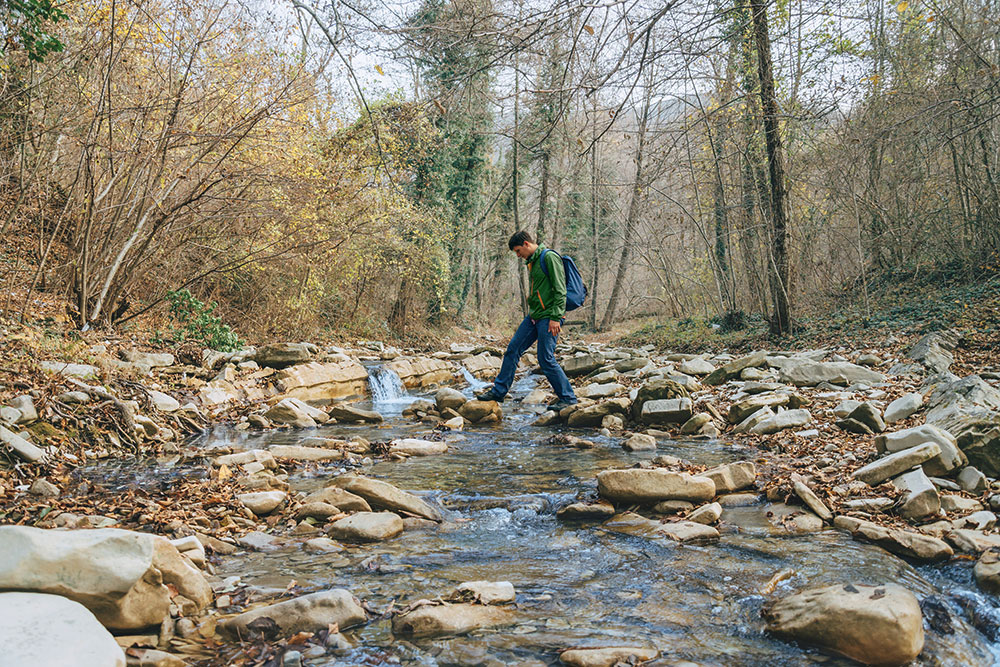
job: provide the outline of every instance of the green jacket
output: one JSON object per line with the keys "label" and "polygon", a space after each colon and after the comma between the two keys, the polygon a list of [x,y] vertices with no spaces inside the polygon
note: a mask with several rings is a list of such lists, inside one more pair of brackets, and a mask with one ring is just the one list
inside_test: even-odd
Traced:
{"label": "green jacket", "polygon": [[546,247],[540,245],[526,262],[529,274],[529,289],[528,300],[529,316],[534,320],[548,319],[558,321],[565,317],[566,295],[565,270],[560,255],[554,251],[547,253],[544,260],[548,269],[548,276],[543,270],[539,259]]}

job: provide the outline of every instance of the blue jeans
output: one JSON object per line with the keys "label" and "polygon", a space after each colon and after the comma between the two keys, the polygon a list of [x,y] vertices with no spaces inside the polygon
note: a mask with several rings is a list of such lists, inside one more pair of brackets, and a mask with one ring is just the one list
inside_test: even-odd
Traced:
{"label": "blue jeans", "polygon": [[493,385],[493,391],[500,396],[506,396],[513,381],[519,360],[526,350],[537,341],[538,360],[542,371],[550,383],[559,400],[563,402],[576,403],[577,399],[567,377],[555,357],[556,337],[549,332],[549,319],[533,320],[526,316],[517,329],[506,349],[500,371]]}

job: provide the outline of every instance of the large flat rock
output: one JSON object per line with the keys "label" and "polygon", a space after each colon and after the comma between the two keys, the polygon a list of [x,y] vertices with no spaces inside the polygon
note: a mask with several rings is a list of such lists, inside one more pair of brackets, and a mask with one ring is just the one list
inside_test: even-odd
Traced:
{"label": "large flat rock", "polygon": [[601,497],[616,502],[631,502],[643,504],[654,504],[663,500],[707,501],[714,497],[716,490],[715,482],[709,478],[673,472],[661,469],[637,469],[609,470],[597,473],[598,490]]}
{"label": "large flat rock", "polygon": [[443,517],[440,511],[420,498],[393,485],[383,481],[370,478],[350,475],[346,475],[333,480],[334,484],[352,493],[365,499],[372,507],[403,512],[435,521],[441,521]]}
{"label": "large flat rock", "polygon": [[343,589],[333,589],[303,596],[264,607],[259,607],[220,622],[219,627],[222,632],[231,637],[245,640],[251,637],[251,623],[259,619],[268,618],[273,620],[279,629],[279,637],[287,637],[300,632],[316,632],[328,629],[330,625],[337,625],[342,629],[361,624],[367,620],[367,614],[350,592]]}
{"label": "large flat rock", "polygon": [[461,603],[461,604],[429,605],[422,606],[406,614],[397,616],[392,621],[393,635],[405,638],[417,638],[456,635],[464,634],[480,628],[494,627],[514,622],[515,616],[511,611],[502,607]]}
{"label": "large flat rock", "polygon": [[278,388],[285,397],[297,398],[304,401],[322,402],[364,395],[368,386],[368,370],[354,359],[335,362],[310,362],[293,365],[278,372],[275,377]]}
{"label": "large flat rock", "polygon": [[885,376],[868,368],[847,362],[821,362],[795,359],[792,363],[784,363],[780,370],[780,377],[782,381],[799,386],[814,386],[824,382],[837,385],[848,385],[856,383],[877,384],[884,382]]}

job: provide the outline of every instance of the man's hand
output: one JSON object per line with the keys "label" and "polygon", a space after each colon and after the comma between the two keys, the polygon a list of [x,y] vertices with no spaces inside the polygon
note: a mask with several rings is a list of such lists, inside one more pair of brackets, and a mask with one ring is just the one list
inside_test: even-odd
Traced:
{"label": "man's hand", "polygon": [[560,334],[561,330],[561,325],[559,321],[555,320],[550,320],[548,327],[549,332],[552,336],[556,337]]}

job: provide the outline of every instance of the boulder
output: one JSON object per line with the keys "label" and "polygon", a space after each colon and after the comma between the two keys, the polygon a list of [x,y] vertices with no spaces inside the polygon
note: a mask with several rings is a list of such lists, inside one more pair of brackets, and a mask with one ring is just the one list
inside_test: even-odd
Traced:
{"label": "boulder", "polygon": [[310,361],[316,348],[312,345],[307,343],[278,343],[276,344],[266,345],[258,349],[254,355],[254,361],[261,367],[283,368]]}
{"label": "boulder", "polygon": [[796,494],[810,510],[823,520],[828,521],[832,520],[833,514],[822,500],[801,480],[793,480],[793,489]]}
{"label": "boulder", "polygon": [[330,486],[314,492],[305,497],[302,502],[305,503],[320,502],[327,503],[347,512],[370,512],[371,508],[367,501],[361,497],[336,486]]}
{"label": "boulder", "polygon": [[595,404],[573,410],[567,419],[567,425],[576,427],[599,426],[607,415],[624,415],[628,409],[628,399],[624,398],[607,400]]}
{"label": "boulder", "polygon": [[797,409],[793,410],[787,410],[762,420],[749,430],[751,433],[763,435],[773,434],[786,429],[799,427],[810,423],[811,419],[811,415],[809,411],[805,409]]}
{"label": "boulder", "polygon": [[947,332],[933,332],[924,336],[913,345],[907,356],[911,359],[919,363],[933,373],[947,373],[954,359],[951,353],[958,341],[956,336]]}
{"label": "boulder", "polygon": [[930,475],[944,475],[957,468],[964,466],[967,462],[966,457],[958,447],[956,440],[950,433],[930,424],[914,427],[880,435],[875,438],[875,445],[878,453],[890,453],[900,451],[921,445],[927,442],[933,442],[939,445],[941,454],[923,464],[924,470]]}
{"label": "boulder", "polygon": [[443,360],[426,357],[420,357],[411,359],[399,358],[386,364],[385,368],[394,372],[399,376],[404,386],[409,389],[415,389],[424,388],[452,381],[453,377],[452,365]]}
{"label": "boulder", "polygon": [[930,395],[927,404],[926,422],[950,433],[955,437],[958,446],[968,458],[970,462],[986,474],[995,477],[1000,476],[1000,391],[984,381],[978,376],[974,375],[962,379],[940,384]]}
{"label": "boulder", "polygon": [[924,645],[923,619],[919,601],[910,591],[892,583],[873,586],[863,584],[831,585],[807,589],[767,605],[763,612],[769,632],[796,641],[817,645],[865,664],[878,665],[904,665],[917,657]]}
{"label": "boulder", "polygon": [[490,401],[470,400],[463,404],[458,411],[461,416],[469,423],[475,424],[480,423],[499,423],[503,417],[503,413],[500,404],[496,401]]}
{"label": "boulder", "polygon": [[940,446],[934,442],[927,442],[921,445],[890,454],[854,471],[851,476],[872,486],[876,486],[889,479],[905,472],[915,466],[920,465],[939,456],[941,452]]}
{"label": "boulder", "polygon": [[891,402],[885,411],[884,417],[885,423],[893,423],[905,420],[921,409],[923,405],[923,396],[919,393],[909,393]]}
{"label": "boulder", "polygon": [[710,478],[672,472],[662,469],[639,469],[607,470],[597,474],[599,496],[614,502],[653,504],[663,500],[709,501],[715,496],[715,483]]}
{"label": "boulder", "polygon": [[3,426],[0,426],[0,442],[8,447],[21,458],[29,462],[36,462],[41,460],[44,456],[44,451],[27,440],[9,430]]}
{"label": "boulder", "polygon": [[953,549],[941,539],[911,531],[887,528],[874,523],[843,515],[834,518],[834,526],[851,534],[853,538],[871,542],[895,554],[921,561],[936,561],[945,560],[954,555]]}
{"label": "boulder", "polygon": [[708,375],[716,370],[714,365],[704,359],[696,357],[682,362],[677,368],[678,371],[687,375],[698,376]]}
{"label": "boulder", "polygon": [[590,353],[564,359],[562,363],[563,370],[568,377],[574,377],[586,375],[602,367],[605,362],[604,356],[600,353]]}
{"label": "boulder", "polygon": [[461,583],[449,597],[453,599],[462,599],[476,602],[484,605],[514,602],[516,595],[514,587],[509,581],[471,581]]}
{"label": "boulder", "polygon": [[404,526],[403,521],[396,513],[384,511],[386,512],[358,512],[348,517],[338,520],[329,527],[328,534],[337,539],[354,542],[372,542],[390,539],[402,533]]}
{"label": "boulder", "polygon": [[734,433],[746,433],[759,424],[769,418],[774,417],[776,413],[768,407],[764,407],[754,413],[738,424],[733,430]]}
{"label": "boulder", "polygon": [[416,516],[435,521],[444,520],[441,512],[418,497],[383,481],[360,476],[344,475],[333,480],[334,484],[352,493],[365,499],[372,507],[404,512]]}
{"label": "boulder", "polygon": [[655,438],[649,435],[641,433],[636,433],[622,443],[623,448],[629,451],[647,451],[656,450],[657,446]]}
{"label": "boulder", "polygon": [[766,362],[767,354],[765,351],[757,351],[752,354],[729,362],[715,370],[702,380],[704,384],[712,386],[719,385],[739,376],[742,371],[747,368],[763,366]]}
{"label": "boulder", "polygon": [[284,502],[286,495],[283,491],[261,491],[242,494],[237,495],[237,499],[247,508],[257,516],[263,516],[269,514],[276,509]]}
{"label": "boulder", "polygon": [[106,627],[116,630],[131,630],[157,625],[168,615],[172,595],[169,586],[193,602],[200,610],[212,601],[212,591],[202,574],[163,537],[111,528],[73,531],[47,530],[22,526],[2,526],[0,530],[0,589],[58,594],[86,606]]}
{"label": "boulder", "polygon": [[765,517],[771,527],[771,532],[777,534],[799,534],[816,532],[822,530],[824,526],[823,520],[812,512],[799,506],[795,506],[782,503],[772,503],[766,507]]}
{"label": "boulder", "polygon": [[1000,548],[990,548],[983,552],[980,556],[974,567],[974,575],[977,583],[981,589],[993,595],[1000,595]]}
{"label": "boulder", "polygon": [[657,532],[664,535],[672,540],[679,542],[701,541],[715,539],[719,538],[719,532],[714,528],[703,523],[688,520],[663,523],[658,527]]}
{"label": "boulder", "polygon": [[423,456],[441,454],[448,452],[448,445],[444,442],[438,442],[412,438],[395,439],[390,442],[390,453],[398,453],[410,456]]}
{"label": "boulder", "polygon": [[713,480],[716,495],[730,493],[751,486],[756,478],[756,472],[755,465],[747,460],[723,465],[702,472],[698,475]]}
{"label": "boulder", "polygon": [[622,385],[614,382],[604,383],[605,384],[592,383],[576,390],[575,393],[578,398],[588,398],[592,399],[603,398],[613,396],[624,391],[625,387]]}
{"label": "boulder", "polygon": [[684,423],[692,417],[692,402],[690,398],[684,397],[672,399],[649,400],[643,403],[640,420],[646,424],[669,424]]}
{"label": "boulder", "polygon": [[126,667],[125,653],[115,639],[101,624],[91,611],[79,603],[62,596],[41,593],[3,592],[0,596],[0,642],[4,648],[0,663],[13,667],[66,667],[72,665],[82,667]]}
{"label": "boulder", "polygon": [[220,456],[213,459],[212,464],[216,467],[238,465],[244,465],[255,462],[260,464],[269,469],[277,468],[277,464],[273,455],[269,450],[254,449]]}
{"label": "boulder", "polygon": [[702,506],[690,513],[687,517],[688,521],[708,525],[716,523],[721,517],[723,509],[721,504],[717,502],[713,502]]}
{"label": "boulder", "polygon": [[560,654],[560,661],[564,664],[574,667],[614,667],[621,664],[634,665],[653,660],[659,656],[659,651],[654,648],[632,647],[601,647],[599,648],[577,648],[566,650]]}
{"label": "boulder", "polygon": [[340,514],[341,510],[337,507],[328,503],[322,502],[311,502],[302,504],[296,511],[294,517],[297,522],[309,518],[313,518],[322,521],[324,521],[330,517]]}
{"label": "boulder", "polygon": [[482,379],[489,377],[494,377],[498,372],[502,363],[502,359],[489,353],[490,352],[483,352],[463,359],[461,363],[473,376]]}
{"label": "boulder", "polygon": [[784,364],[780,369],[780,377],[782,381],[799,386],[814,386],[824,382],[831,384],[844,386],[857,383],[878,384],[885,381],[885,376],[868,368],[847,362],[821,362],[795,359],[792,363]]}
{"label": "boulder", "polygon": [[316,427],[317,423],[309,413],[309,411],[302,409],[302,402],[291,398],[287,398],[280,401],[270,408],[264,415],[269,421],[279,424],[283,424],[291,426],[295,428],[307,428]]}
{"label": "boulder", "polygon": [[643,368],[650,364],[650,359],[643,357],[633,357],[633,358],[617,360],[614,364],[614,370],[619,373],[625,373]]}
{"label": "boulder", "polygon": [[742,422],[747,418],[763,408],[774,408],[787,405],[792,395],[785,393],[766,393],[764,394],[756,394],[731,405],[727,417],[731,423],[738,424]]}
{"label": "boulder", "polygon": [[8,405],[19,412],[19,415],[15,421],[18,424],[25,424],[37,420],[39,416],[32,399],[31,395],[20,395],[10,400]]}
{"label": "boulder", "polygon": [[[367,621],[367,614],[350,592],[343,589],[333,589],[305,595],[267,606],[257,608],[220,621],[217,626],[223,634],[242,641],[252,637],[255,628],[266,628],[263,634],[269,639],[288,637],[301,632],[317,632],[326,630],[333,624],[342,629],[358,625]],[[262,619],[270,619],[273,623],[263,622]]]}
{"label": "boulder", "polygon": [[639,388],[635,398],[631,405],[631,414],[633,421],[640,421],[644,404],[649,401],[683,398],[689,398],[689,391],[673,379],[658,378],[649,381]]}
{"label": "boulder", "polygon": [[335,362],[310,362],[297,364],[281,370],[274,376],[276,385],[285,397],[297,398],[303,401],[329,401],[364,395],[368,387],[368,370],[354,359]]}
{"label": "boulder", "polygon": [[21,412],[17,409],[10,406],[0,406],[0,422],[4,422],[11,425],[17,424],[22,418]]}
{"label": "boulder", "polygon": [[329,416],[335,419],[339,422],[348,423],[379,423],[383,421],[382,415],[375,411],[367,410],[350,405],[335,404],[330,409]]}
{"label": "boulder", "polygon": [[937,490],[922,469],[917,469],[895,478],[892,483],[895,487],[903,491],[902,502],[896,510],[902,517],[913,520],[919,520],[936,514],[940,509],[940,500]]}
{"label": "boulder", "polygon": [[501,607],[462,603],[462,604],[428,605],[421,606],[408,613],[394,617],[392,623],[393,634],[401,638],[421,638],[464,634],[477,629],[500,626],[514,622],[515,618],[511,612]]}
{"label": "boulder", "polygon": [[694,415],[682,425],[680,431],[682,435],[692,435],[700,433],[704,427],[711,423],[713,417],[708,413],[703,412]]}
{"label": "boulder", "polygon": [[862,424],[867,428],[869,433],[880,433],[885,430],[886,424],[877,408],[870,403],[866,402],[861,404],[849,414],[848,419]]}
{"label": "boulder", "polygon": [[961,470],[957,478],[957,482],[963,490],[976,495],[984,493],[990,488],[989,482],[984,474],[973,466],[967,466]]}
{"label": "boulder", "polygon": [[556,514],[559,519],[568,521],[579,520],[600,520],[611,517],[615,514],[615,508],[610,502],[604,501],[600,501],[592,503],[578,502],[566,506],[558,510]]}
{"label": "boulder", "polygon": [[180,409],[180,403],[174,397],[162,392],[148,389],[147,393],[154,408],[161,412],[174,412]]}
{"label": "boulder", "polygon": [[452,388],[441,388],[435,395],[435,401],[438,411],[449,409],[457,410],[469,400],[462,392]]}

